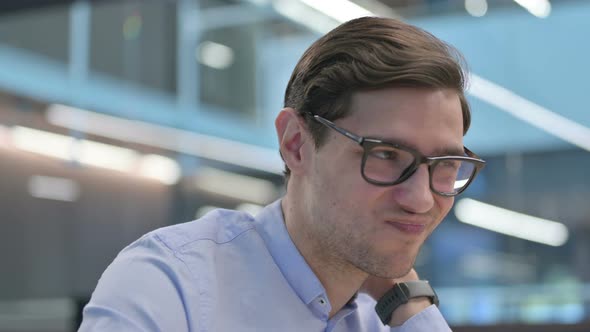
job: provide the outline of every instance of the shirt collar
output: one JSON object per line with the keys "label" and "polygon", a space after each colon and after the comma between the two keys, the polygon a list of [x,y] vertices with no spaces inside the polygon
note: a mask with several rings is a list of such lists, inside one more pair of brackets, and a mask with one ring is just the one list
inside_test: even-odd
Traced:
{"label": "shirt collar", "polygon": [[269,251],[275,262],[288,282],[303,302],[309,304],[316,298],[321,295],[325,295],[325,290],[318,279],[294,244],[287,230],[282,211],[281,200],[277,200],[264,208],[256,217],[255,227],[263,239]]}

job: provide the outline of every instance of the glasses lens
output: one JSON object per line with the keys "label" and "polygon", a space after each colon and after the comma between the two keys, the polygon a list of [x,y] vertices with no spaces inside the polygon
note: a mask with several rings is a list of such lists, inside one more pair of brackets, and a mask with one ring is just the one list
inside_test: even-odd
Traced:
{"label": "glasses lens", "polygon": [[469,182],[474,173],[476,168],[475,164],[469,161],[457,159],[443,159],[436,163],[431,170],[432,182],[433,189],[436,191],[448,194],[454,194],[460,192]]}
{"label": "glasses lens", "polygon": [[386,184],[392,183],[396,181],[407,171],[408,171],[415,162],[415,159],[413,155],[407,151],[401,150],[391,146],[385,145],[378,145],[367,151],[363,172],[365,177],[375,182]]}

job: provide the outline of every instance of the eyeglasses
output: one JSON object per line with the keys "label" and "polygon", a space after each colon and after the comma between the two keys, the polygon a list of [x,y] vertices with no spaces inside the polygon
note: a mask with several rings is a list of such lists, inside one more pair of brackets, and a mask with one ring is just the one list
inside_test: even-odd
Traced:
{"label": "eyeglasses", "polygon": [[427,164],[429,169],[429,182],[430,188],[434,193],[444,196],[456,196],[465,190],[473,180],[479,171],[485,166],[485,162],[464,146],[464,156],[444,156],[428,157],[413,149],[397,144],[376,139],[359,136],[339,127],[332,122],[320,116],[308,112],[303,114],[311,116],[316,121],[334,130],[359,144],[364,150],[361,165],[361,175],[369,183],[380,186],[392,186],[403,182],[412,176],[421,164]]}

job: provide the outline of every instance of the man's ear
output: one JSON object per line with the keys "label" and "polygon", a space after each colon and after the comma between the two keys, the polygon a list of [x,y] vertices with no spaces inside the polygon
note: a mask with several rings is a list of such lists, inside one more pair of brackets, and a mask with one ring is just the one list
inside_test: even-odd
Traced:
{"label": "man's ear", "polygon": [[292,108],[283,108],[275,120],[275,125],[279,141],[280,153],[285,163],[293,173],[297,174],[304,168],[305,164],[304,164],[307,159],[305,153],[305,146],[309,138],[308,132],[306,131],[304,119],[299,115],[297,111]]}

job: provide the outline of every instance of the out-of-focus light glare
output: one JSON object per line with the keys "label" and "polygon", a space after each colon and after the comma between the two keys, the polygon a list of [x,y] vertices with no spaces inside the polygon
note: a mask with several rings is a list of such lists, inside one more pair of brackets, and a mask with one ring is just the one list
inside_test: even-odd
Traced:
{"label": "out-of-focus light glare", "polygon": [[260,204],[267,204],[276,198],[277,193],[274,185],[270,181],[258,178],[235,173],[228,172],[208,167],[204,167],[200,169],[195,182],[197,188],[207,192],[233,198],[238,200]]}
{"label": "out-of-focus light glare", "polygon": [[262,205],[247,203],[241,203],[243,204],[239,204],[236,208],[236,210],[245,212],[251,214],[249,215],[255,216],[264,208]]}
{"label": "out-of-focus light glare", "polygon": [[83,164],[124,172],[131,172],[133,171],[140,155],[133,150],[116,146],[85,140],[80,140],[79,153],[76,160]]}
{"label": "out-of-focus light glare", "polygon": [[487,0],[465,0],[465,8],[468,13],[473,16],[477,17],[481,17],[485,15],[486,14],[488,9],[488,5]]}
{"label": "out-of-focus light glare", "polygon": [[24,127],[17,126],[12,129],[12,136],[13,144],[19,149],[68,161],[76,161],[86,165],[110,169],[125,172],[132,172],[137,162],[138,155],[135,151],[128,149],[87,140],[78,140],[67,136]]}
{"label": "out-of-focus light glare", "polygon": [[217,161],[277,174],[282,174],[284,167],[283,162],[276,150],[212,136],[199,134],[194,132],[162,126],[140,121],[129,120],[58,104],[52,104],[47,111],[47,120],[52,124],[78,131],[111,138],[123,141],[132,142],[162,148]]}
{"label": "out-of-focus light glare", "polygon": [[178,164],[173,160],[163,156],[150,154],[143,156],[135,150],[83,139],[79,140],[67,136],[24,127],[16,126],[11,129],[11,142],[16,148],[26,151],[68,161],[74,161],[89,166],[98,167],[141,176],[158,180],[165,184],[172,185],[178,182],[181,175],[181,170]]}
{"label": "out-of-focus light glare", "polygon": [[561,246],[567,242],[569,235],[567,227],[561,223],[531,216],[477,201],[472,199],[467,198],[459,200],[455,207],[455,214],[459,221],[496,232],[515,237],[552,246]]}
{"label": "out-of-focus light glare", "polygon": [[71,160],[74,140],[73,138],[66,136],[38,130],[19,126],[12,127],[12,142],[18,149],[39,154],[64,160]]}
{"label": "out-of-focus light glare", "polygon": [[499,85],[474,74],[469,78],[470,84],[468,91],[470,94],[512,115],[557,137],[588,151],[590,151],[590,128],[568,119],[563,116],[530,101]]}
{"label": "out-of-focus light glare", "polygon": [[513,0],[528,11],[533,15],[540,18],[545,18],[549,16],[551,12],[551,3],[547,0]]}
{"label": "out-of-focus light glare", "polygon": [[[369,0],[362,1],[363,6],[349,0],[272,0],[272,5],[275,11],[289,19],[302,25],[313,31],[323,34],[327,33],[339,24],[352,19],[367,16],[374,16],[380,12],[379,16],[383,16],[401,19],[398,13],[390,7],[383,4],[383,1]],[[251,2],[256,2],[260,0],[248,0]]]}
{"label": "out-of-focus light glare", "polygon": [[78,199],[80,192],[80,186],[76,181],[66,178],[45,176],[39,175],[33,175],[28,182],[28,188],[30,196],[37,198],[61,201],[70,202],[76,201]]}
{"label": "out-of-focus light glare", "polygon": [[472,278],[482,279],[497,278],[505,280],[525,280],[529,278],[533,278],[535,274],[535,264],[521,257],[494,252],[471,252],[464,255],[461,259],[459,265],[464,274]]}
{"label": "out-of-focus light glare", "polygon": [[142,28],[142,16],[136,13],[128,16],[125,20],[123,26],[123,35],[126,40],[131,40],[136,39],[140,36]]}
{"label": "out-of-focus light glare", "polygon": [[204,65],[217,69],[225,69],[229,67],[233,64],[235,55],[233,49],[225,45],[218,43],[210,41],[203,41],[199,46],[197,52],[197,60]]}
{"label": "out-of-focus light glare", "polygon": [[320,1],[314,0],[300,0],[300,1],[332,18],[341,23],[357,18],[365,16],[372,16],[374,14],[368,10],[348,0],[324,0]]}
{"label": "out-of-focus light glare", "polygon": [[250,2],[256,5],[261,6],[268,5],[270,1],[271,0],[247,0]]}
{"label": "out-of-focus light glare", "polygon": [[338,22],[330,18],[326,17],[326,15],[313,9],[299,1],[289,0],[276,0],[272,2],[273,8],[282,15],[318,33],[323,34],[331,30],[337,26]]}
{"label": "out-of-focus light glare", "polygon": [[155,179],[163,183],[170,185],[176,184],[180,178],[181,174],[181,169],[177,162],[170,158],[159,155],[152,154],[146,155],[141,158],[139,164],[139,174],[145,177]]}

